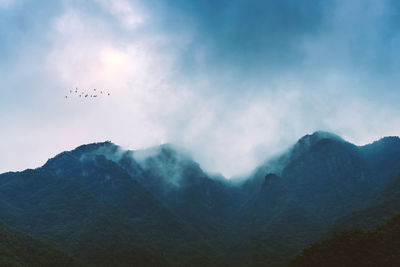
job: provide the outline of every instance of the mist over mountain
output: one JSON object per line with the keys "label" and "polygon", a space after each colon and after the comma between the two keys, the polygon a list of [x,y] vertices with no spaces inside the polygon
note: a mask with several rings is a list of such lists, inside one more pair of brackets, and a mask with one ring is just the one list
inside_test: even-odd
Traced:
{"label": "mist over mountain", "polygon": [[[332,133],[316,132],[299,139],[290,149],[258,166],[247,179],[241,182],[227,180],[220,176],[207,173],[192,158],[188,152],[169,144],[138,151],[125,150],[109,141],[83,145],[71,151],[63,152],[48,160],[43,166],[33,170],[0,174],[0,220],[21,231],[53,242],[86,264],[96,266],[129,266],[135,263],[144,266],[283,266],[310,244],[323,238],[334,229],[348,229],[339,225],[361,226],[367,219],[375,227],[400,210],[400,206],[394,202],[398,197],[397,187],[400,170],[400,139],[396,137],[387,137],[365,146],[357,146]],[[385,206],[388,212],[376,213],[369,210],[380,210]]]}
{"label": "mist over mountain", "polygon": [[[394,137],[388,149],[378,147],[385,143],[386,138],[367,146],[356,146],[333,134],[322,132],[316,132],[311,135],[304,136],[284,154],[259,166],[253,174],[243,185],[254,197],[247,203],[243,213],[244,221],[251,221],[253,236],[263,236],[256,246],[266,246],[265,250],[269,250],[271,255],[275,255],[287,251],[294,253],[299,247],[303,247],[323,236],[335,220],[348,213],[365,207],[366,201],[372,198],[377,189],[386,184],[390,177],[400,170],[400,165],[398,160],[400,139]],[[268,254],[261,255],[263,261],[268,261]],[[279,176],[272,174],[264,175],[270,172],[277,172]],[[282,265],[285,263],[278,260],[276,265]],[[264,245],[274,243],[274,246]],[[247,228],[245,223],[242,228]],[[275,246],[275,251],[270,248]],[[386,158],[391,160],[380,160]]]}
{"label": "mist over mountain", "polygon": [[0,0],[0,223],[0,259],[0,267],[4,258],[8,266],[33,266],[75,264],[100,267],[135,266],[203,267],[286,266],[297,255],[308,255],[298,265],[352,265],[351,255],[371,254],[360,262],[384,263],[379,266],[400,266],[390,255],[400,251],[397,241],[391,243],[390,234],[396,235],[398,219],[384,226],[399,211],[398,178],[400,171],[400,51],[400,4],[393,0],[264,1],[256,0],[83,0],[66,1]]}

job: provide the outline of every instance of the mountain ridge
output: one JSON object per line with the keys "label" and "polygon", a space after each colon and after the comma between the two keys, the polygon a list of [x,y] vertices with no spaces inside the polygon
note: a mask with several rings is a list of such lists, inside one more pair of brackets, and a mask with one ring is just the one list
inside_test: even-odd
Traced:
{"label": "mountain ridge", "polygon": [[210,175],[188,154],[170,144],[162,145],[139,151],[125,150],[109,141],[81,145],[72,150],[59,153],[37,169],[0,174],[0,220],[20,230],[53,241],[88,264],[103,265],[111,264],[116,257],[122,258],[119,264],[128,266],[135,261],[144,262],[153,256],[157,260],[148,266],[189,266],[216,265],[244,266],[251,262],[255,265],[281,266],[288,263],[288,259],[310,244],[324,237],[335,221],[346,215],[363,209],[389,180],[391,174],[400,172],[400,139],[391,137],[363,146],[356,146],[334,134],[320,131],[303,137],[284,153],[258,166],[245,182],[239,183],[231,182],[227,179]]}

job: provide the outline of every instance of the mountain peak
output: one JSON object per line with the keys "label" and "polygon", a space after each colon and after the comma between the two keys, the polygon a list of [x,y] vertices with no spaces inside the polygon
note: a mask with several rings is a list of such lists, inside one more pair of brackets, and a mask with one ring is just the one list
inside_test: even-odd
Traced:
{"label": "mountain peak", "polygon": [[375,141],[371,144],[366,145],[366,146],[371,145],[391,145],[398,144],[400,143],[400,139],[399,136],[387,136]]}
{"label": "mountain peak", "polygon": [[70,151],[65,151],[60,153],[54,157],[49,159],[43,166],[43,168],[52,169],[54,170],[59,169],[62,167],[66,168],[66,166],[72,167],[75,164],[80,161],[84,158],[92,158],[98,155],[103,155],[107,157],[107,158],[115,156],[120,149],[120,147],[114,144],[110,141],[104,141],[106,142],[91,143],[82,145]]}
{"label": "mountain peak", "polygon": [[113,143],[110,141],[103,141],[105,142],[101,142],[86,144],[79,146],[72,151],[72,152],[77,153],[84,153],[96,151],[100,149],[111,149],[109,148],[117,149],[118,146]]}
{"label": "mountain peak", "polygon": [[311,148],[318,144],[322,141],[327,141],[327,143],[335,142],[342,143],[346,143],[346,141],[339,136],[333,133],[324,131],[317,131],[311,134],[308,134],[299,139],[295,145],[291,148],[289,152],[286,156],[286,159],[288,159],[287,157],[293,158],[297,157],[307,151]]}
{"label": "mountain peak", "polygon": [[305,135],[301,138],[300,138],[299,142],[307,143],[311,145],[312,145],[318,142],[323,139],[330,139],[334,140],[343,141],[343,139],[339,136],[333,133],[324,131],[315,131],[314,133]]}
{"label": "mountain peak", "polygon": [[374,142],[360,147],[360,149],[364,152],[365,156],[375,164],[377,162],[395,162],[394,159],[398,158],[398,152],[400,148],[400,138],[397,136],[387,136],[389,137],[384,137]]}
{"label": "mountain peak", "polygon": [[343,142],[345,141],[339,136],[333,133],[322,131],[317,131],[311,134],[308,134],[299,139],[297,143],[295,145],[295,149],[301,148],[301,150],[308,148],[316,144],[322,140],[331,140]]}

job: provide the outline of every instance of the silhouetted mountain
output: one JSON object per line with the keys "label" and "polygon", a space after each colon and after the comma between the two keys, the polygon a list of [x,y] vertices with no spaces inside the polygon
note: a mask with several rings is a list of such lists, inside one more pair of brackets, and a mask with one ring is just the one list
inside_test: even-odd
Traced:
{"label": "silhouetted mountain", "polygon": [[21,232],[15,230],[0,222],[0,266],[14,267],[21,266],[34,266],[51,267],[55,266],[66,267],[68,266],[73,267],[86,266],[64,251],[52,244],[38,239]]}
{"label": "silhouetted mountain", "polygon": [[[333,134],[322,132],[317,132],[311,135],[307,135],[302,138],[285,154],[265,163],[256,170],[248,182],[244,184],[244,188],[254,196],[249,201],[243,208],[242,217],[239,223],[243,232],[251,224],[249,234],[255,248],[255,261],[261,264],[269,262],[270,266],[280,266],[285,264],[287,259],[302,248],[322,237],[331,227],[333,222],[342,216],[365,207],[366,203],[370,200],[378,188],[385,184],[389,178],[382,174],[376,175],[382,168],[386,168],[384,173],[391,174],[400,170],[400,164],[391,163],[375,160],[384,155],[388,157],[396,155],[395,150],[400,155],[400,146],[393,149],[393,144],[389,145],[390,149],[385,149],[386,141],[378,142],[368,146],[358,147]],[[272,175],[264,176],[270,171],[276,172],[280,176]],[[396,144],[400,143],[400,139],[390,140]]]}
{"label": "silhouetted mountain", "polygon": [[[230,185],[227,181],[211,177],[200,168],[199,164],[193,161],[189,155],[179,152],[170,145],[164,145],[159,147],[153,148],[151,152],[147,151],[136,151],[129,157],[125,157],[120,163],[125,169],[160,201],[176,214],[200,228],[214,228],[230,219],[234,210],[235,202],[233,201],[238,194],[238,188]],[[135,162],[136,155],[141,153],[149,155],[138,164]]]}
{"label": "silhouetted mountain", "polygon": [[376,177],[373,181],[377,182],[376,186],[381,186],[387,181],[388,177],[392,177],[400,171],[400,152],[400,137],[386,137],[367,145],[359,147],[363,155],[367,161],[369,166],[372,171],[371,176]]}
{"label": "silhouetted mountain", "polygon": [[52,241],[87,263],[97,266],[129,266],[134,263],[143,266],[203,266],[218,265],[241,266],[253,265],[268,266],[281,266],[287,264],[290,258],[312,243],[324,237],[335,221],[344,216],[371,206],[388,206],[386,216],[374,217],[377,223],[390,216],[397,206],[387,204],[399,195],[395,188],[398,183],[395,177],[387,187],[382,188],[394,174],[400,172],[400,139],[395,137],[385,138],[366,146],[356,146],[331,133],[317,132],[302,138],[285,153],[266,162],[257,168],[248,180],[241,184],[235,184],[204,172],[188,153],[171,145],[165,145],[137,151],[124,150],[110,142],[83,145],[71,151],[64,152],[51,159],[41,168],[0,175],[0,219],[17,229]]}
{"label": "silhouetted mountain", "polygon": [[156,266],[163,262],[162,254],[167,253],[171,259],[179,256],[181,264],[190,261],[207,262],[207,255],[201,253],[212,253],[196,231],[170,212],[124,170],[113,162],[97,151],[114,148],[111,143],[101,143],[80,147],[73,151],[63,153],[48,161],[42,168],[18,173],[8,173],[0,176],[0,209],[8,211],[0,215],[3,220],[20,230],[46,238],[59,244],[75,255],[89,263],[100,265],[107,265],[116,262],[121,266],[141,262],[146,265]]}
{"label": "silhouetted mountain", "polygon": [[[151,262],[147,259],[155,258],[157,263],[161,261],[156,258],[163,258],[155,253],[151,252],[150,243],[143,247],[140,243],[144,241],[135,228],[126,221],[118,208],[98,199],[80,184],[71,179],[53,175],[43,170],[30,170],[20,173],[9,173],[0,176],[1,218],[10,225],[20,230],[55,242],[77,257],[88,263],[94,264],[98,266],[107,266],[114,262],[121,266],[128,266],[135,262]],[[123,255],[122,260],[117,260]]]}
{"label": "silhouetted mountain", "polygon": [[[323,216],[330,216],[334,218],[352,210],[357,210],[365,205],[365,200],[370,198],[374,194],[375,190],[386,183],[391,176],[400,171],[400,164],[397,160],[400,150],[400,139],[396,138],[388,150],[375,148],[382,143],[378,142],[371,145],[357,147],[332,134],[317,132],[302,138],[284,155],[259,167],[249,181],[255,188],[257,184],[261,185],[265,175],[272,170],[281,177],[281,183],[294,198],[301,203],[308,203],[313,211]],[[379,161],[375,159],[383,157],[390,157],[395,160]],[[382,174],[377,175],[382,169],[387,176]]]}
{"label": "silhouetted mountain", "polygon": [[400,212],[400,173],[390,179],[389,181],[383,188],[377,191],[377,192],[369,202],[368,206],[361,210],[353,212],[337,220],[331,230],[337,232],[352,229],[371,229],[381,224],[386,221],[395,214]]}
{"label": "silhouetted mountain", "polygon": [[141,151],[135,151],[124,154],[124,157],[118,163],[131,174],[131,176],[139,182],[170,210],[184,220],[189,223],[197,229],[213,247],[218,254],[224,254],[226,249],[234,235],[235,231],[231,226],[237,213],[238,208],[243,200],[243,196],[240,191],[240,188],[231,184],[226,180],[206,174],[200,167],[188,154],[177,149],[170,145],[164,145]]}
{"label": "silhouetted mountain", "polygon": [[355,230],[347,231],[339,234],[335,234],[330,238],[322,242],[314,244],[305,250],[291,261],[290,266],[296,267],[342,266],[400,266],[400,213],[384,224],[371,231]]}

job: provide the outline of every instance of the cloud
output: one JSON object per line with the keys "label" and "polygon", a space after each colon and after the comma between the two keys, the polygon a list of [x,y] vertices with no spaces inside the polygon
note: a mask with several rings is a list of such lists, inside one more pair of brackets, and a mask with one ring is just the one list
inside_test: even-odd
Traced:
{"label": "cloud", "polygon": [[240,73],[244,72],[252,78],[262,75],[270,75],[289,68],[303,60],[304,52],[299,45],[307,38],[320,32],[324,24],[324,14],[331,5],[332,1],[328,1],[323,4],[319,1],[304,2],[288,1],[261,1],[252,0],[244,1],[240,0],[230,1],[170,1],[164,0],[162,8],[168,11],[160,12],[159,22],[161,29],[167,31],[172,30],[178,32],[191,31],[192,43],[182,52],[182,68],[202,73],[210,69],[216,71],[227,69]]}
{"label": "cloud", "polygon": [[[168,142],[176,143],[187,148],[206,170],[221,173],[229,177],[250,171],[266,158],[282,151],[303,135],[318,130],[332,131],[357,144],[362,144],[386,135],[399,135],[400,119],[397,65],[398,29],[398,5],[391,1],[314,1],[310,2],[278,1],[166,1],[93,0],[89,1],[54,1],[52,5],[24,2],[12,11],[2,11],[0,37],[6,41],[0,43],[0,53],[5,59],[0,65],[0,74],[4,78],[0,94],[0,123],[7,126],[0,132],[1,150],[10,152],[0,156],[0,172],[38,166],[57,153],[84,143],[108,140],[129,149],[140,149]],[[86,101],[78,98],[64,99],[65,92],[74,87],[87,90],[95,88],[111,90],[112,97]]]}
{"label": "cloud", "polygon": [[114,16],[126,27],[130,29],[134,29],[138,27],[144,23],[146,19],[146,15],[139,11],[140,7],[139,9],[137,2],[135,5],[131,1],[123,0],[94,0],[101,5],[103,9],[108,11]]}

